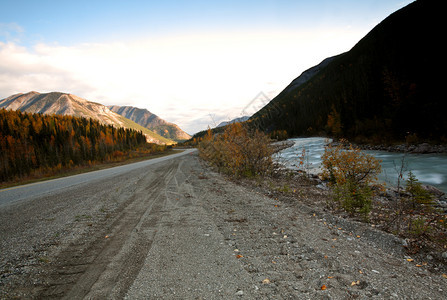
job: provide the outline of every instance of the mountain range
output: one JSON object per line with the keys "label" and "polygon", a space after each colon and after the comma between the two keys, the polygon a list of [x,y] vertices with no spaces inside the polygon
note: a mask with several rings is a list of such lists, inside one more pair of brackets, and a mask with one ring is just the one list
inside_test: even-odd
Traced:
{"label": "mountain range", "polygon": [[190,139],[192,137],[177,126],[177,125],[166,121],[162,119],[156,115],[145,109],[142,109],[130,106],[120,106],[115,105],[111,106],[107,106],[110,110],[126,118],[131,120],[140,125],[166,138],[171,139],[178,142]]}
{"label": "mountain range", "polygon": [[[55,92],[45,93],[40,93],[33,91],[25,94],[19,93],[0,100],[0,108],[11,110],[19,110],[23,112],[47,114],[68,115],[79,117],[90,118],[95,119],[104,124],[133,129],[144,132],[148,142],[162,144],[174,144],[175,142],[168,137],[163,136],[119,114],[114,112],[104,105],[90,101],[68,93]],[[157,117],[159,123],[166,123],[171,124]]]}
{"label": "mountain range", "polygon": [[250,117],[251,116],[241,116],[243,117],[236,118],[229,121],[224,121],[218,124],[216,127],[223,127],[229,124],[241,122],[243,122],[247,121]]}
{"label": "mountain range", "polygon": [[252,116],[247,123],[268,132],[279,130],[286,130],[289,136],[318,135],[345,137],[360,143],[393,143],[397,141],[426,141],[447,143],[447,119],[445,115],[447,106],[442,88],[444,81],[441,75],[445,52],[442,40],[443,16],[442,4],[438,1],[418,0],[395,12],[378,24],[348,52],[326,59],[320,64],[304,72],[263,108]]}

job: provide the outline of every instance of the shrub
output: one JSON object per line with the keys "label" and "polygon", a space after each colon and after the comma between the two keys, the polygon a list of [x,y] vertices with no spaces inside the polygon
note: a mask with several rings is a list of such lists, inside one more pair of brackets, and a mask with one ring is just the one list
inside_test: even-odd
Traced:
{"label": "shrub", "polygon": [[430,192],[423,188],[421,184],[413,173],[410,171],[406,180],[405,195],[400,199],[401,205],[399,213],[399,216],[405,216],[408,223],[408,233],[414,237],[419,237],[429,232],[436,224],[436,220],[440,218],[435,214],[434,217],[426,218],[434,209],[434,197]]}
{"label": "shrub", "polygon": [[204,159],[208,161],[219,169],[219,171],[239,177],[241,176],[248,177],[261,175],[265,175],[273,170],[273,161],[272,159],[273,149],[270,145],[270,139],[263,133],[258,130],[251,132],[240,123],[235,123],[227,126],[223,133],[213,136],[210,129],[201,142],[198,147],[200,156]]}
{"label": "shrub", "polygon": [[429,223],[427,221],[423,216],[418,216],[416,219],[410,218],[408,226],[408,233],[415,237],[421,236],[430,231],[431,228]]}
{"label": "shrub", "polygon": [[346,183],[340,184],[335,185],[333,191],[333,200],[341,207],[346,211],[351,214],[359,213],[366,217],[371,210],[372,196],[373,194],[371,188],[368,186],[360,185],[357,183],[351,181],[347,181]]}
{"label": "shrub", "polygon": [[334,194],[333,201],[350,214],[361,213],[366,217],[369,213],[371,209],[371,200],[373,193],[370,185],[377,184],[377,176],[381,171],[380,161],[372,156],[351,145],[344,147],[344,140],[338,146],[327,146],[322,157],[323,178],[328,180],[333,187]]}
{"label": "shrub", "polygon": [[421,184],[411,171],[408,173],[408,177],[406,181],[406,187],[405,191],[410,195],[409,199],[409,203],[412,209],[421,208],[426,210],[430,210],[434,203],[433,199],[433,195],[425,189],[423,188]]}
{"label": "shrub", "polygon": [[368,185],[377,181],[377,176],[381,171],[380,160],[376,159],[374,156],[370,155],[351,145],[345,149],[343,142],[336,146],[327,146],[322,157],[323,171],[323,176],[331,181],[331,183],[339,184],[343,184],[349,181],[363,185]]}

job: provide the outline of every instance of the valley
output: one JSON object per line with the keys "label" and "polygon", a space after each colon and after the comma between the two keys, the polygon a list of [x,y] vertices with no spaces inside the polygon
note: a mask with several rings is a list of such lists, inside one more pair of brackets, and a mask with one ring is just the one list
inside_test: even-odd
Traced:
{"label": "valley", "polygon": [[[6,78],[17,73],[27,89],[4,80],[0,102],[0,183],[8,188],[0,189],[0,299],[444,299],[447,292],[447,202],[445,196],[447,189],[447,126],[442,77],[437,75],[444,54],[439,41],[444,26],[442,5],[436,1],[415,0],[385,18],[346,52],[327,53],[284,88],[278,89],[279,73],[292,74],[305,41],[298,35],[285,32],[298,19],[293,11],[291,24],[280,26],[282,33],[264,26],[251,35],[228,34],[227,38],[214,31],[217,38],[201,42],[202,34],[160,38],[152,36],[151,41],[107,44],[96,38],[82,44],[82,52],[74,48],[36,45],[31,52],[16,39],[3,43],[3,28],[15,27],[22,37],[27,34],[15,23],[0,26],[0,66],[9,66],[0,74]],[[256,106],[256,98],[243,108],[251,89],[263,88],[266,100],[254,112],[204,130],[207,120]],[[107,95],[108,105],[63,92],[53,92],[65,84],[89,95]],[[71,57],[61,56],[60,61],[79,61],[79,67],[67,69],[49,59],[71,49]],[[180,127],[151,112],[160,110],[189,129],[203,130],[191,136]],[[50,73],[65,73],[55,85],[38,69],[51,63]],[[246,41],[255,45],[267,36],[271,57],[261,46],[245,52],[242,47]],[[43,179],[78,170],[91,172],[43,181]],[[15,65],[10,65],[8,52],[18,53]],[[287,40],[296,38],[302,43],[297,49]],[[292,70],[279,66],[284,56]],[[335,146],[323,154],[330,138]],[[46,83],[42,87],[43,93],[34,91],[36,85]],[[27,180],[42,180],[33,183],[13,186]],[[367,151],[347,147],[352,142]],[[85,50],[96,48],[94,58]],[[322,155],[325,174],[321,176]],[[85,75],[68,76],[72,71]],[[378,150],[398,150],[392,153]]]}

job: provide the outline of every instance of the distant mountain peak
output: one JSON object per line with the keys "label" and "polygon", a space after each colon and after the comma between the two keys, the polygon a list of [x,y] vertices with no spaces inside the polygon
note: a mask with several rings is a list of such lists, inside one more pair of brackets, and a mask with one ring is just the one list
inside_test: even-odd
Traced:
{"label": "distant mountain peak", "polygon": [[249,116],[241,116],[243,117],[236,118],[229,121],[224,121],[220,123],[216,126],[216,128],[221,127],[234,123],[244,122],[248,120],[251,117]]}
{"label": "distant mountain peak", "polygon": [[146,109],[143,109],[131,106],[121,106],[113,105],[108,107],[111,111],[115,112],[131,120],[144,127],[149,129],[162,136],[176,141],[180,141],[187,140],[191,138],[191,136],[185,132],[177,125],[166,121],[157,116]]}

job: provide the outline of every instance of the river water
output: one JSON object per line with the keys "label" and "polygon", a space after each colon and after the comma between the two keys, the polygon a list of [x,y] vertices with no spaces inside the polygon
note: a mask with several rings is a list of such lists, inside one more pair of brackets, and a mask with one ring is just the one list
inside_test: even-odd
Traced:
{"label": "river water", "polygon": [[[382,161],[382,173],[379,175],[379,179],[387,183],[387,185],[396,185],[399,171],[402,165],[404,166],[404,179],[407,178],[408,172],[411,171],[421,183],[431,185],[447,193],[447,154],[409,154],[381,151],[364,151],[371,154]],[[329,139],[317,137],[309,138],[296,138],[288,140],[294,142],[293,146],[285,149],[276,154],[275,159],[290,169],[300,169],[314,173],[320,172],[321,161],[321,157],[324,152],[324,148],[330,141]],[[300,157],[304,148],[306,152],[304,164],[299,167]]]}

